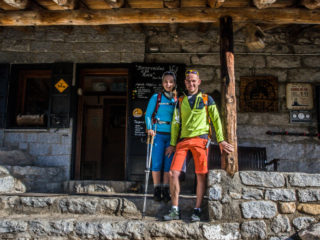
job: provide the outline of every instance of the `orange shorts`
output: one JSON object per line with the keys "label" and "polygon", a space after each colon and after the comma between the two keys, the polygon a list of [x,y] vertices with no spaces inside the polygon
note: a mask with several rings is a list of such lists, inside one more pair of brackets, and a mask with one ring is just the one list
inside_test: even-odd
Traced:
{"label": "orange shorts", "polygon": [[208,173],[208,160],[207,162],[208,149],[206,149],[206,145],[208,140],[198,137],[195,137],[191,138],[187,138],[178,143],[176,147],[176,151],[175,153],[172,161],[170,170],[177,171],[181,171],[183,165],[187,155],[188,151],[190,150],[193,156],[195,168],[195,173],[204,174]]}

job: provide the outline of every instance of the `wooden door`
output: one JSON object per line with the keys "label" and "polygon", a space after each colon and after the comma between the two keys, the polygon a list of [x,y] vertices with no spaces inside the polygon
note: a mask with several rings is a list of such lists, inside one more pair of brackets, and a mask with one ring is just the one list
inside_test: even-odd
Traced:
{"label": "wooden door", "polygon": [[103,143],[103,160],[101,164],[101,175],[103,179],[108,180],[123,180],[125,176],[125,145],[126,123],[126,103],[125,99],[104,99],[104,120]]}
{"label": "wooden door", "polygon": [[75,179],[90,180],[124,180],[126,177],[125,173],[126,165],[125,156],[126,150],[126,127],[127,87],[127,81],[128,69],[87,69],[80,72],[80,93],[78,104],[77,131],[76,146],[75,169]]}

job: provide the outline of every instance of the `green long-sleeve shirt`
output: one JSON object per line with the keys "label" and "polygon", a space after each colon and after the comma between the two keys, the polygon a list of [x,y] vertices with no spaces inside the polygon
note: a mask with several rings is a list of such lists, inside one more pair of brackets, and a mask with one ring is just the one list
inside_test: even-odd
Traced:
{"label": "green long-sleeve shirt", "polygon": [[[181,126],[181,131],[180,138],[188,138],[208,134],[210,128],[206,110],[203,100],[201,91],[199,93],[189,99],[185,95],[181,103],[181,110],[179,110],[179,102],[175,109],[173,115],[173,119],[171,125],[171,140],[170,145],[175,146],[177,143]],[[217,141],[220,142],[224,140],[222,125],[217,107],[213,99],[208,95],[208,112],[214,127],[216,135]]]}

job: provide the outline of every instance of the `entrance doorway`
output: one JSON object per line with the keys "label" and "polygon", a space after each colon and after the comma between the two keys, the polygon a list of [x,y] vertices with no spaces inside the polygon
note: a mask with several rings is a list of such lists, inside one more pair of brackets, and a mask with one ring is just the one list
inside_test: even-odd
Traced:
{"label": "entrance doorway", "polygon": [[78,106],[77,140],[76,146],[75,178],[83,180],[125,180],[126,163],[125,159],[126,139],[127,86],[128,70],[120,68],[114,68],[112,69],[85,69],[81,70],[79,75],[80,85],[78,92],[79,97]]}

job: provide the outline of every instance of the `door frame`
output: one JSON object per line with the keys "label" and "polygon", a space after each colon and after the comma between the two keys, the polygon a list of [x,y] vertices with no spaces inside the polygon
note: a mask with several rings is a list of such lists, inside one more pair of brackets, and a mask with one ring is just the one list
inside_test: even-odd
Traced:
{"label": "door frame", "polygon": [[[84,108],[84,93],[82,89],[84,82],[84,76],[88,75],[103,76],[108,75],[112,75],[127,76],[127,87],[126,96],[106,95],[102,98],[106,99],[110,98],[114,99],[118,98],[119,99],[126,99],[126,108],[128,108],[128,89],[129,67],[111,66],[107,66],[99,68],[89,66],[85,66],[79,70],[79,74],[77,75],[79,83],[77,91],[78,95],[77,114],[77,123],[75,128],[76,130],[75,146],[75,150],[74,179],[81,180],[81,164],[82,152],[83,140]],[[124,171],[125,179],[127,179],[127,164],[125,160]],[[126,152],[127,145],[127,137],[125,134],[125,159],[126,159],[127,150]],[[128,111],[126,109],[126,128],[125,132],[127,132]]]}

